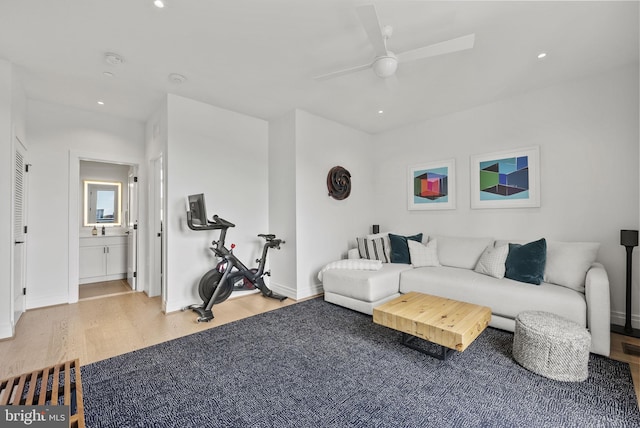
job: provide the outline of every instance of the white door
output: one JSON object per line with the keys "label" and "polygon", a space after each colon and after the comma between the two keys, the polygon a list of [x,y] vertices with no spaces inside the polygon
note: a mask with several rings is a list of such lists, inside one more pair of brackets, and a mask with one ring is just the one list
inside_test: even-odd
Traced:
{"label": "white door", "polygon": [[127,241],[127,280],[132,290],[137,290],[137,273],[138,229],[138,188],[137,167],[133,166],[129,169],[128,180],[128,207],[127,230],[126,232],[128,236]]}
{"label": "white door", "polygon": [[27,190],[26,161],[26,149],[17,137],[15,137],[15,162],[13,176],[13,236],[14,240],[13,255],[13,326],[15,326],[25,309],[26,279],[26,217],[27,209],[26,202]]}

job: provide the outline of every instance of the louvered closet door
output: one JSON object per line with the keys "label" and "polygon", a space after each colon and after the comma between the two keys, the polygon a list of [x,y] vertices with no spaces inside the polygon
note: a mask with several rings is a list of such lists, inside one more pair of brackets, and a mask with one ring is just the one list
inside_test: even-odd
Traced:
{"label": "louvered closet door", "polygon": [[19,139],[15,138],[15,161],[13,179],[14,186],[13,193],[13,235],[14,239],[13,288],[13,324],[17,323],[19,318],[25,309],[25,295],[23,291],[26,285],[26,235],[25,230],[26,218],[26,200],[27,178],[25,170],[26,158],[26,150]]}

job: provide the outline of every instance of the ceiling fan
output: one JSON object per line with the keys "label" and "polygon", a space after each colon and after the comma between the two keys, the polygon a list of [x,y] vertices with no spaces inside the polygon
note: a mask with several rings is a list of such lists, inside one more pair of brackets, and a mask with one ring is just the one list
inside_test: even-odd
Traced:
{"label": "ceiling fan", "polygon": [[378,77],[385,78],[393,76],[397,69],[399,62],[407,62],[464,50],[474,48],[475,33],[396,54],[387,49],[387,42],[391,36],[394,29],[390,26],[380,27],[378,16],[374,5],[357,6],[357,13],[376,55],[372,62],[314,77],[315,80],[322,81],[371,68]]}

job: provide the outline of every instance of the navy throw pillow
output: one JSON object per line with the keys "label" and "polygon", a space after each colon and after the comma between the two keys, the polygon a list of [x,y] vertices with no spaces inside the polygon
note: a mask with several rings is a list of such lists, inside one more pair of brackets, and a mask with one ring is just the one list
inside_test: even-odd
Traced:
{"label": "navy throw pillow", "polygon": [[422,233],[417,234],[412,236],[406,236],[396,235],[389,233],[390,245],[391,249],[390,258],[392,263],[400,263],[409,264],[411,263],[409,249],[408,250],[407,238],[418,242],[422,242]]}
{"label": "navy throw pillow", "polygon": [[543,237],[542,239],[522,245],[518,244],[509,243],[509,252],[505,263],[506,269],[505,277],[518,281],[538,285],[542,284],[546,262],[546,241]]}

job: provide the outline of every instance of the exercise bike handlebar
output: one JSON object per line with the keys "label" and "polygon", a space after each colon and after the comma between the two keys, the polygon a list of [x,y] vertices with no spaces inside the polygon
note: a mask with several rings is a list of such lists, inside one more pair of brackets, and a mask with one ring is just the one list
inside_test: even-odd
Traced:
{"label": "exercise bike handlebar", "polygon": [[[213,224],[219,225],[220,228],[224,228],[235,227],[235,224],[232,223],[214,214],[213,219],[214,220]],[[212,224],[212,221],[208,223]]]}
{"label": "exercise bike handlebar", "polygon": [[209,230],[226,229],[232,227],[236,225],[228,221],[215,215],[213,217],[213,221],[207,220],[207,225],[195,224],[193,222],[193,217],[191,211],[187,211],[187,223],[189,228],[196,231]]}

